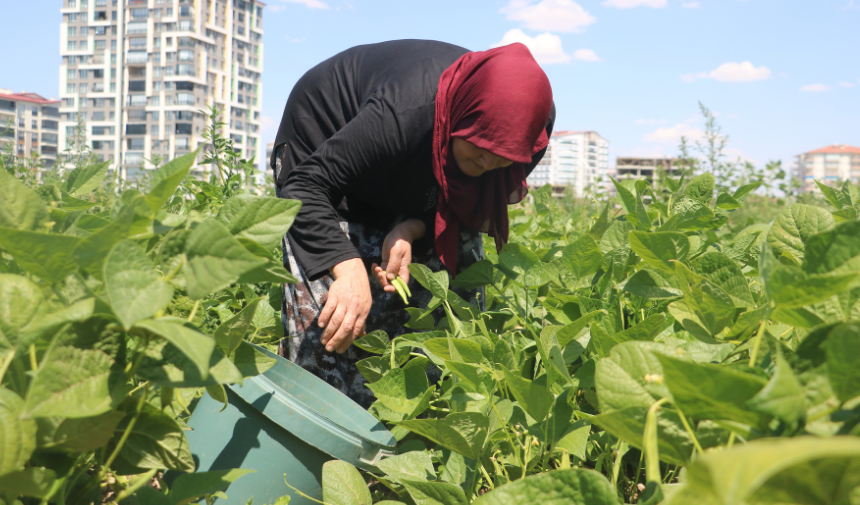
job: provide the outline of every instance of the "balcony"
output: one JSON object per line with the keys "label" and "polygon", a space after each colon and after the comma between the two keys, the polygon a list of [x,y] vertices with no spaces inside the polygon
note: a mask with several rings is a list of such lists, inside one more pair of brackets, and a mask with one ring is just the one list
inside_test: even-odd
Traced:
{"label": "balcony", "polygon": [[59,129],[58,128],[58,123],[57,121],[49,120],[42,120],[42,121],[41,125],[42,129],[55,130]]}
{"label": "balcony", "polygon": [[5,112],[15,112],[16,110],[16,104],[14,101],[8,100],[0,100],[0,111]]}
{"label": "balcony", "polygon": [[57,154],[57,147],[55,146],[42,146],[40,152],[41,154],[45,155],[49,155],[56,156]]}

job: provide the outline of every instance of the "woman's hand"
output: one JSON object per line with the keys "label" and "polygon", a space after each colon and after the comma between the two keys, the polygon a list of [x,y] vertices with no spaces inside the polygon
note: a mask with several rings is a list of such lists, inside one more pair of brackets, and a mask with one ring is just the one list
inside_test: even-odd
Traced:
{"label": "woman's hand", "polygon": [[412,261],[412,242],[423,237],[426,229],[425,223],[416,219],[410,219],[397,224],[385,238],[382,249],[382,265],[380,266],[374,263],[372,269],[384,291],[391,293],[397,292],[391,281],[399,275],[407,284],[409,280],[408,266]]}
{"label": "woman's hand", "polygon": [[332,270],[335,280],[329,288],[327,300],[318,318],[319,327],[325,327],[321,338],[321,342],[329,353],[335,351],[339,353],[345,352],[355,339],[364,335],[365,322],[371,307],[371,294],[368,274],[361,259],[355,258],[338,263]]}

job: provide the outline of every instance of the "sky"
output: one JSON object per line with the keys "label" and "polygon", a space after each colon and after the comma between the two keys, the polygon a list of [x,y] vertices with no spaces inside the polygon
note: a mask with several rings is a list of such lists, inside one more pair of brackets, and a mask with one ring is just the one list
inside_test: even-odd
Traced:
{"label": "sky", "polygon": [[[525,42],[546,72],[552,84],[557,111],[556,130],[594,130],[610,141],[610,166],[617,156],[677,156],[680,135],[701,139],[704,122],[698,112],[700,101],[712,110],[729,141],[728,154],[762,165],[773,159],[790,166],[798,153],[836,143],[860,146],[860,0],[282,0],[269,0],[264,12],[263,125],[263,144],[274,140],[283,109],[294,83],[312,66],[352,46],[402,38],[436,39],[477,51],[514,42]],[[0,70],[0,88],[24,89],[52,97],[59,94],[59,0],[0,0],[7,46]]]}

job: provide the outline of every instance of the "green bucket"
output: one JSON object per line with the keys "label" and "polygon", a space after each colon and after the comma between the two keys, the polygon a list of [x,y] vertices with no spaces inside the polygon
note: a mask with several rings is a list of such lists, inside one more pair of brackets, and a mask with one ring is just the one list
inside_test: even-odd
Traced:
{"label": "green bucket", "polygon": [[322,467],[325,462],[337,458],[369,471],[383,457],[393,454],[396,442],[392,434],[368,412],[339,391],[297,365],[257,346],[261,352],[276,359],[275,365],[261,375],[246,379],[243,384],[227,387],[228,404],[226,408],[207,394],[200,399],[188,423],[193,430],[186,433],[199,472],[237,468],[253,469],[257,472],[240,477],[226,491],[228,499],[217,499],[218,503],[244,505],[253,496],[253,505],[273,504],[277,498],[288,494],[291,498],[290,505],[301,505],[314,503],[286,487],[284,480],[305,494],[318,500],[322,500],[321,479]]}

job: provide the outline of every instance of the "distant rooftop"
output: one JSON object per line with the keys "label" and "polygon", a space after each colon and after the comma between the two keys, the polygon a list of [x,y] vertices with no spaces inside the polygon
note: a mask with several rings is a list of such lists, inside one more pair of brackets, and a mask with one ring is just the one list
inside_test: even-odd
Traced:
{"label": "distant rooftop", "polygon": [[59,104],[61,100],[49,100],[35,93],[24,92],[18,93],[11,93],[11,90],[4,89],[0,89],[0,99],[20,101],[23,101],[40,104]]}
{"label": "distant rooftop", "polygon": [[860,154],[860,148],[847,145],[848,144],[833,144],[828,146],[807,152],[806,154]]}
{"label": "distant rooftop", "polygon": [[562,130],[560,131],[554,131],[552,134],[553,137],[558,136],[562,136],[574,134],[586,133],[590,133],[592,131],[576,131]]}

